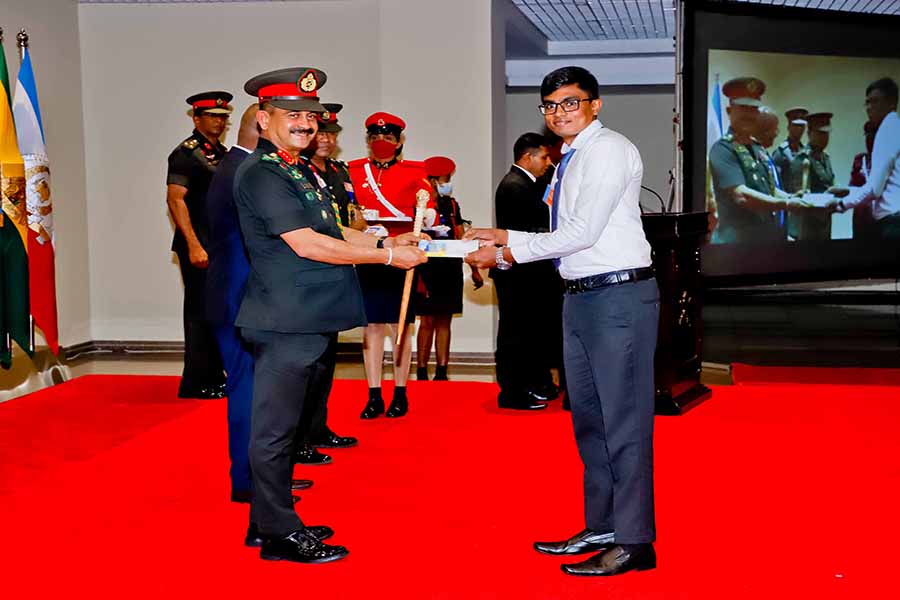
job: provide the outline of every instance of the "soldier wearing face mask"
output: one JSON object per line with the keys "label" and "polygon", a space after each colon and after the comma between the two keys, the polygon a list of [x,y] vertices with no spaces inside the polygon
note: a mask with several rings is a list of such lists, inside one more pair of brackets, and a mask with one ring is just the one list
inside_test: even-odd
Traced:
{"label": "soldier wearing face mask", "polygon": [[[369,157],[353,160],[348,165],[356,200],[364,209],[363,215],[369,223],[383,225],[392,236],[412,231],[417,192],[424,189],[433,198],[432,188],[423,163],[401,159],[403,135],[406,124],[400,117],[379,111],[365,120]],[[369,420],[386,412],[381,393],[381,385],[384,348],[385,325],[390,325],[393,347],[395,384],[391,404],[386,413],[386,417],[401,417],[407,413],[408,405],[406,390],[412,351],[412,327],[406,327],[404,337],[398,345],[394,329],[398,322],[405,275],[403,271],[380,265],[365,265],[357,269],[363,296],[368,324],[364,333],[364,359],[369,390],[368,402],[360,417]],[[435,223],[436,215],[432,199],[426,214],[425,226]],[[413,322],[415,313],[413,301],[406,317],[409,323]]]}

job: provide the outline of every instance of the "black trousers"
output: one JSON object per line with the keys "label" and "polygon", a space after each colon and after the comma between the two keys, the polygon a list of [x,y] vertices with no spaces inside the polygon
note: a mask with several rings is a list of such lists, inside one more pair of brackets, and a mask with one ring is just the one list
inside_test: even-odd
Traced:
{"label": "black trousers", "polygon": [[659,311],[659,295],[655,278],[638,282],[611,286],[565,297],[564,306],[565,359],[575,438],[584,467],[584,509],[587,528],[599,532],[615,531],[615,542],[629,544],[652,542],[656,539],[653,488],[654,357],[656,343]]}
{"label": "black trousers", "polygon": [[900,240],[900,213],[888,215],[879,220],[875,221],[874,227],[877,232],[877,237],[884,240]]}
{"label": "black trousers", "polygon": [[497,379],[503,395],[515,400],[526,391],[552,382],[551,368],[560,368],[560,377],[564,383],[562,328],[562,293],[561,280],[551,261],[540,261],[535,263],[517,264],[505,272],[494,269],[491,273],[498,299],[498,328],[495,357]]}
{"label": "black trousers", "polygon": [[186,252],[176,252],[184,286],[183,318],[184,328],[184,364],[182,378],[179,389],[179,394],[188,395],[197,391],[201,388],[219,386],[225,382],[224,370],[213,327],[205,319],[206,280],[206,270],[197,268],[192,265]]}
{"label": "black trousers", "polygon": [[303,528],[303,524],[294,509],[291,488],[293,457],[298,432],[305,407],[318,405],[321,398],[326,398],[330,392],[334,371],[334,349],[338,334],[289,334],[242,328],[242,335],[251,345],[255,362],[249,455],[254,491],[249,520],[257,525],[262,533],[274,536],[283,536]]}
{"label": "black trousers", "polygon": [[337,342],[337,336],[334,336],[323,359],[329,369],[325,376],[329,382],[327,390],[320,390],[316,393],[307,395],[307,402],[304,407],[300,422],[298,439],[299,443],[312,443],[322,440],[332,433],[327,424],[327,405],[336,364]]}

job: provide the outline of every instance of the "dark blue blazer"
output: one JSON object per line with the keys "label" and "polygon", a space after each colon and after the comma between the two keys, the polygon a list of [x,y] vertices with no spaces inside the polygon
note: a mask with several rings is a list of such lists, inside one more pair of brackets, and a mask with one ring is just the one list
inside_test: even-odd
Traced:
{"label": "dark blue blazer", "polygon": [[208,190],[206,198],[208,222],[208,237],[207,250],[209,263],[206,281],[206,319],[214,324],[233,325],[241,303],[250,268],[242,236],[233,194],[233,184],[238,166],[251,155],[239,148],[233,146],[219,164]]}

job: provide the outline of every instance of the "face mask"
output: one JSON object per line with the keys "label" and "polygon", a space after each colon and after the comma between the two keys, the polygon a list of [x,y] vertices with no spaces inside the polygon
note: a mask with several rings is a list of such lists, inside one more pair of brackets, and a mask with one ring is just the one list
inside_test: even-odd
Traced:
{"label": "face mask", "polygon": [[445,183],[437,183],[437,189],[438,193],[443,196],[451,196],[453,189],[452,182]]}
{"label": "face mask", "polygon": [[375,159],[381,161],[387,161],[393,159],[396,154],[397,146],[398,145],[385,140],[374,140],[370,145],[372,153]]}

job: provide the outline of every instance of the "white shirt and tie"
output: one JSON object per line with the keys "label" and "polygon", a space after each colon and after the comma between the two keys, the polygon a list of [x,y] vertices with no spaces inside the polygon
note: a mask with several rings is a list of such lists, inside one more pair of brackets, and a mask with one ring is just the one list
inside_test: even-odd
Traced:
{"label": "white shirt and tie", "polygon": [[845,209],[850,209],[863,204],[871,203],[874,219],[880,220],[888,216],[900,214],[900,117],[895,111],[884,118],[877,131],[874,142],[870,167],[866,183],[860,187],[851,187],[849,195],[840,202]]}
{"label": "white shirt and tie", "polygon": [[[558,227],[549,233],[532,233],[509,231],[508,246],[516,262],[525,263],[545,259],[560,259],[559,275],[568,280],[621,270],[649,267],[651,263],[651,249],[643,231],[639,202],[643,169],[639,151],[628,139],[595,120],[577,135],[570,146],[566,144],[562,147],[563,154],[575,152],[566,165],[560,192],[552,201],[557,204]],[[551,183],[551,189],[557,189],[558,168]]]}

